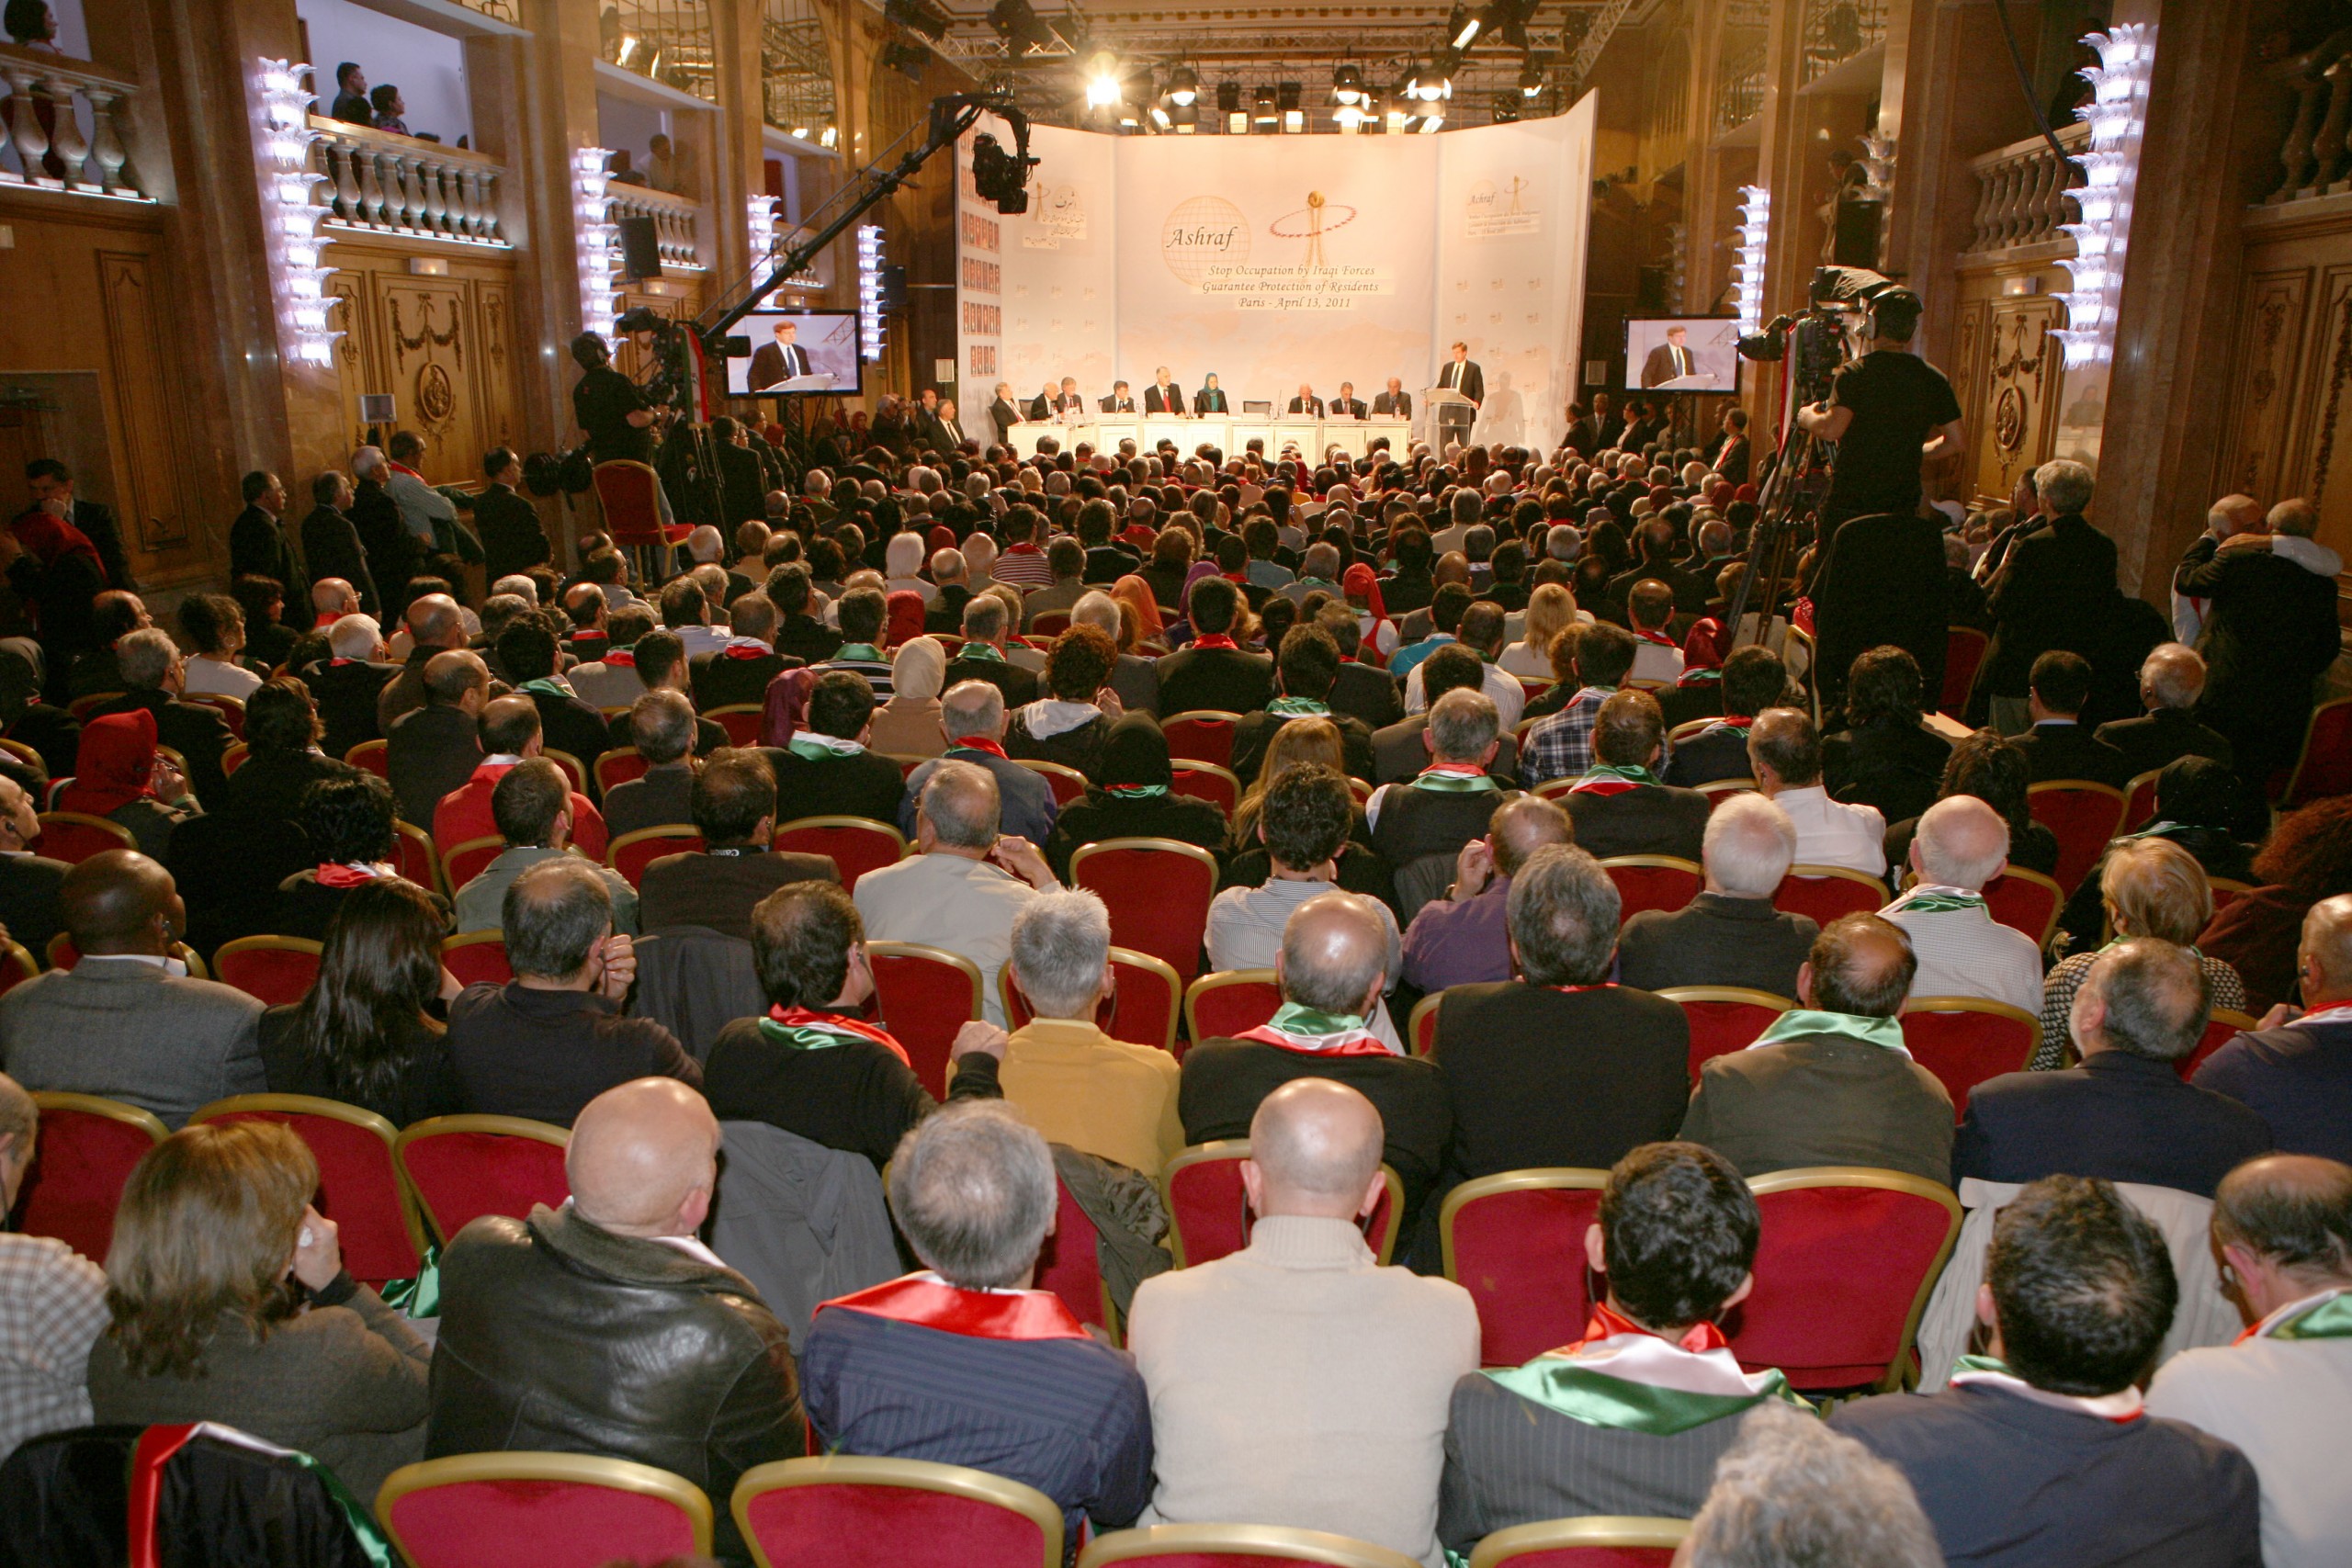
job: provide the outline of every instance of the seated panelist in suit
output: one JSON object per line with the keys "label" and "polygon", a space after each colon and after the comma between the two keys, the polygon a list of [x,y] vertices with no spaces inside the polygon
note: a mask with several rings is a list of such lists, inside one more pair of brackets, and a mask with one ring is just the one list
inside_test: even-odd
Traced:
{"label": "seated panelist in suit", "polygon": [[1043,422],[1052,420],[1058,407],[1059,400],[1057,389],[1052,379],[1048,378],[1038,395],[1026,405],[1025,416],[1029,421]]}
{"label": "seated panelist in suit", "polygon": [[1323,415],[1325,408],[1323,400],[1313,395],[1310,384],[1301,383],[1297,394],[1289,401],[1288,412],[1294,414],[1303,414],[1319,418]]}
{"label": "seated panelist in suit", "polygon": [[1354,396],[1351,382],[1343,381],[1339,388],[1339,396],[1329,403],[1328,412],[1331,416],[1361,419],[1366,417],[1367,408],[1364,402]]}
{"label": "seated panelist in suit", "polygon": [[1373,399],[1371,412],[1376,416],[1401,417],[1409,418],[1412,411],[1411,396],[1403,389],[1401,378],[1393,377],[1387,379],[1386,389]]}
{"label": "seated panelist in suit", "polygon": [[1079,390],[1075,377],[1066,377],[1061,379],[1059,391],[1055,402],[1056,412],[1082,416],[1088,410],[1087,401]]}
{"label": "seated panelist in suit", "polygon": [[1170,379],[1169,367],[1156,367],[1154,384],[1145,389],[1144,409],[1145,412],[1181,415],[1186,412],[1185,400],[1181,389]]}
{"label": "seated panelist in suit", "polygon": [[1137,410],[1128,384],[1125,379],[1114,381],[1112,393],[1100,400],[1100,412],[1116,413],[1133,413]]}
{"label": "seated panelist in suit", "polygon": [[1193,397],[1193,412],[1197,415],[1229,412],[1229,408],[1226,395],[1219,386],[1217,375],[1211,373],[1205,377],[1203,388]]}
{"label": "seated panelist in suit", "polygon": [[1009,443],[1012,426],[1024,417],[1023,410],[1012,400],[1011,384],[1001,382],[996,385],[992,400],[987,412],[998,444]]}

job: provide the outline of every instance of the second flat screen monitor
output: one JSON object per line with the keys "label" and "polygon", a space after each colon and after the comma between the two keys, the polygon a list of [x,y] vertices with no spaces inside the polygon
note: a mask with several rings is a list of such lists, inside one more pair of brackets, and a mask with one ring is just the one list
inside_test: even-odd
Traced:
{"label": "second flat screen monitor", "polygon": [[1733,318],[1634,318],[1626,322],[1627,390],[1679,391],[1728,394],[1738,390],[1739,361],[1736,349],[1739,323]]}
{"label": "second flat screen monitor", "polygon": [[802,393],[853,395],[861,391],[860,318],[855,310],[759,311],[744,318],[740,330],[752,343],[749,357],[731,357],[727,361],[728,389],[734,395],[786,395]]}

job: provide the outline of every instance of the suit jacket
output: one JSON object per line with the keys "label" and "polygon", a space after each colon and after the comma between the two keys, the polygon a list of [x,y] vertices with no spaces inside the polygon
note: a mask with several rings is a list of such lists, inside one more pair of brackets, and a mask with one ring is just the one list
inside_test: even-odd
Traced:
{"label": "suit jacket", "polygon": [[[1045,776],[1011,760],[978,751],[950,749],[951,759],[982,767],[997,780],[1001,795],[1000,831],[1023,836],[1043,849],[1050,840],[1060,808]],[[940,759],[923,761],[907,777],[894,821],[911,845],[916,832],[916,813],[922,791]]]}
{"label": "suit jacket", "polygon": [[1131,396],[1122,399],[1108,395],[1099,400],[1099,410],[1103,412],[1135,412],[1136,408],[1135,400]]}
{"label": "suit jacket", "polygon": [[582,788],[594,794],[593,765],[596,757],[610,746],[610,730],[600,710],[577,697],[536,691],[528,694],[540,716],[544,749],[565,750],[579,761],[587,777]]}
{"label": "suit jacket", "polygon": [[1275,696],[1273,662],[1270,658],[1238,649],[1186,648],[1158,660],[1161,714],[1169,716],[1203,709],[1246,713],[1263,707]]}
{"label": "suit jacket", "polygon": [[1753,766],[1747,750],[1747,729],[1742,728],[1696,735],[1675,745],[1661,780],[1675,786],[1692,787],[1724,779],[1753,777]]}
{"label": "suit jacket", "polygon": [[2155,709],[2140,717],[2101,724],[2093,734],[2094,740],[2122,752],[2132,777],[2159,770],[2184,756],[2200,756],[2232,765],[2234,750],[2228,738],[2199,721],[2189,709]]}
{"label": "suit jacket", "polygon": [[2053,1072],[2005,1074],[1973,1089],[1951,1153],[1952,1182],[1973,1176],[2001,1182],[2029,1182],[2056,1173],[2168,1187],[2210,1198],[2229,1169],[2272,1148],[2272,1135],[2259,1113],[2234,1100],[2180,1081],[2172,1066],[2120,1050],[2097,1051],[2075,1067]]}
{"label": "suit jacket", "polygon": [[1562,437],[1562,446],[1581,457],[1589,457],[1599,449],[1599,430],[1595,421],[1589,415],[1571,423]]}
{"label": "suit jacket", "polygon": [[1383,390],[1372,400],[1372,412],[1376,415],[1410,418],[1412,410],[1411,394],[1401,391],[1393,395]]}
{"label": "suit jacket", "polygon": [[230,529],[231,575],[255,575],[274,579],[286,587],[289,601],[299,600],[309,581],[303,575],[279,520],[250,503],[234,519]]}
{"label": "suit jacket", "polygon": [[729,856],[694,852],[663,856],[649,863],[642,875],[639,896],[639,928],[649,932],[675,926],[699,926],[746,941],[751,939],[751,913],[755,905],[778,887],[799,881],[842,882],[831,857],[797,852],[756,852]]}
{"label": "suit jacket", "polygon": [[[319,505],[301,523],[302,548],[309,566],[306,587],[327,578],[339,578],[350,583],[358,594],[363,613],[378,617],[380,630],[386,618],[380,589],[370,572],[368,558],[355,525],[344,513],[331,506]],[[289,599],[295,597],[289,585]]]}
{"label": "suit jacket", "polygon": [[1363,399],[1333,399],[1327,404],[1327,411],[1331,416],[1361,419],[1366,417],[1369,411]]}
{"label": "suit jacket", "polygon": [[1038,699],[1040,688],[1037,674],[1002,660],[976,659],[959,656],[946,663],[943,692],[964,681],[981,680],[998,687],[1008,713]]}
{"label": "suit jacket", "polygon": [[1296,414],[1306,414],[1320,418],[1325,412],[1325,401],[1318,398],[1302,399],[1295,396],[1288,401],[1287,412]]}
{"label": "suit jacket", "polygon": [[1326,1077],[1359,1089],[1381,1113],[1385,1134],[1383,1161],[1396,1170],[1405,1187],[1405,1215],[1416,1213],[1436,1179],[1451,1130],[1451,1116],[1442,1075],[1433,1061],[1390,1055],[1324,1056],[1246,1040],[1213,1039],[1197,1043],[1184,1059],[1179,1091],[1179,1111],[1187,1145],[1247,1136],[1251,1119],[1263,1098],[1294,1078]]}
{"label": "suit jacket", "polygon": [[1382,669],[1354,660],[1342,662],[1328,702],[1336,713],[1352,716],[1375,732],[1398,721],[1403,716],[1402,701],[1396,681]]}
{"label": "suit jacket", "polygon": [[1457,371],[1454,362],[1450,360],[1440,368],[1436,385],[1450,387],[1470,400],[1475,404],[1483,403],[1485,393],[1482,369],[1476,361],[1462,361]]}
{"label": "suit jacket", "polygon": [[[1432,758],[1423,740],[1429,719],[1426,712],[1410,716],[1374,733],[1374,784],[1411,781],[1430,765]],[[1487,770],[1507,785],[1519,775],[1519,750],[1516,738],[1507,733],[1500,738],[1497,754]]]}
{"label": "suit jacket", "polygon": [[103,503],[77,498],[73,504],[73,525],[91,539],[110,587],[137,592],[139,585],[132,577],[123,546],[119,527],[111,508]]}
{"label": "suit jacket", "polygon": [[2311,705],[2312,681],[2334,662],[2339,648],[2335,583],[2264,548],[2216,552],[2215,542],[2206,536],[2192,546],[2174,576],[2176,592],[2210,599],[2200,645],[2210,670],[2198,715],[2233,740],[2251,778],[2263,778],[2256,766],[2290,761]]}
{"label": "suit jacket", "polygon": [[1870,649],[1891,644],[1910,652],[1920,667],[1925,693],[1941,692],[1947,644],[1946,571],[1940,525],[1922,518],[1887,513],[1851,518],[1837,529],[1813,590],[1817,626],[1818,660],[1826,699],[1843,691],[1852,660]]}
{"label": "suit jacket", "polygon": [[1038,397],[1030,400],[1026,405],[1026,418],[1033,422],[1044,422],[1052,420],[1057,411],[1057,400],[1051,394],[1041,393]]}
{"label": "suit jacket", "polygon": [[1575,842],[1600,859],[1623,855],[1670,855],[1699,863],[1711,801],[1698,790],[1659,785],[1640,785],[1612,795],[1571,791],[1558,799],[1575,825]]}
{"label": "suit jacket", "polygon": [[763,705],[768,684],[778,672],[801,666],[802,660],[772,653],[748,658],[737,657],[726,649],[716,652],[693,655],[688,663],[695,706],[704,714],[721,706],[746,705]]}
{"label": "suit jacket", "polygon": [[2261,1562],[2259,1495],[2255,1471],[2239,1449],[2184,1423],[2154,1416],[2120,1422],[2036,1403],[2003,1388],[1963,1383],[1931,1395],[1889,1394],[1845,1404],[1831,1416],[1830,1424],[1903,1472],[1934,1529],[1951,1568],[2030,1568],[2061,1563],[2104,1568],[2256,1568]]}
{"label": "suit jacket", "polygon": [[651,767],[638,778],[621,783],[606,793],[599,807],[611,838],[652,827],[692,824],[691,793],[695,773],[691,764],[683,761]]}
{"label": "suit jacket", "polygon": [[398,803],[400,818],[430,832],[437,805],[443,797],[464,785],[483,759],[476,718],[454,707],[420,707],[401,716],[388,728],[388,773]]}
{"label": "suit jacket", "polygon": [[1226,392],[1220,389],[1203,389],[1195,393],[1193,399],[1193,411],[1196,415],[1211,413],[1222,413],[1229,412]]}
{"label": "suit jacket", "polygon": [[2030,783],[2074,779],[2086,780],[2124,789],[2135,774],[2131,763],[2120,750],[2100,741],[2079,723],[2040,723],[2015,742],[2029,757]]}
{"label": "suit jacket", "polygon": [[1953,1118],[1951,1099],[1938,1078],[1908,1056],[1873,1044],[1832,1035],[1813,1035],[1708,1059],[1678,1135],[1716,1149],[1750,1179],[1774,1171],[1819,1165],[1854,1165],[1902,1171],[1940,1183],[1951,1179]]}
{"label": "suit jacket", "polygon": [[0,1067],[28,1091],[73,1091],[117,1100],[148,1110],[176,1131],[197,1109],[216,1099],[264,1091],[266,1080],[255,1035],[262,1003],[243,992],[211,981],[168,976],[163,968],[135,958],[85,955],[72,970],[51,970],[20,983],[0,998]]}
{"label": "suit jacket", "polygon": [[397,505],[380,483],[364,479],[355,486],[355,499],[348,513],[368,558],[368,574],[376,584],[387,617],[399,614],[408,604],[408,584],[422,565],[424,553],[421,540],[405,526]]}
{"label": "suit jacket", "polygon": [[1160,413],[1183,413],[1186,406],[1184,397],[1180,387],[1171,381],[1163,391],[1157,382],[1146,388],[1144,394],[1144,408],[1147,412]]}
{"label": "suit jacket", "polygon": [[2251,1107],[2265,1119],[2281,1153],[2307,1154],[2352,1163],[2352,1024],[2341,1021],[2324,1024],[2291,1024],[2278,1029],[2243,1032],[2225,1043],[2200,1066],[2192,1080],[2197,1087],[2219,1092]]}
{"label": "suit jacket", "polygon": [[872,752],[811,761],[783,748],[763,748],[777,780],[779,822],[817,815],[842,815],[866,818],[888,824],[895,820],[904,791],[904,777],[896,762]]}
{"label": "suit jacket", "polygon": [[[1261,709],[1245,713],[1234,728],[1228,766],[1245,788],[1257,779],[1272,738],[1290,718]],[[1340,730],[1345,771],[1349,775],[1371,783],[1374,773],[1373,733],[1362,719],[1333,710],[1329,718]]]}
{"label": "suit jacket", "polygon": [[49,942],[62,929],[58,908],[58,893],[69,863],[27,852],[0,854],[0,921],[11,939],[37,956],[45,953]]}
{"label": "suit jacket", "polygon": [[1645,389],[1656,388],[1679,376],[1690,374],[1696,368],[1695,355],[1687,347],[1680,351],[1681,364],[1677,364],[1677,352],[1671,343],[1661,343],[1654,347],[1645,358],[1640,378],[1640,386]]}
{"label": "suit jacket", "polygon": [[1767,900],[1702,891],[1680,910],[1645,909],[1626,919],[1620,932],[1620,977],[1623,984],[1652,991],[1695,986],[1740,986],[1794,999],[1797,976],[1820,929],[1810,917],[1779,911]]}
{"label": "suit jacket", "polygon": [[991,402],[987,411],[998,444],[1009,443],[1012,427],[1026,417],[1020,405],[1006,400],[1000,399]]}
{"label": "suit jacket", "polygon": [[746,384],[752,391],[758,392],[793,377],[808,373],[810,367],[806,348],[796,343],[787,346],[772,341],[760,345],[753,353]]}
{"label": "suit jacket", "polygon": [[2117,552],[2113,541],[2077,514],[2066,514],[2018,539],[1988,590],[1987,605],[1995,619],[1994,635],[1976,683],[1975,706],[1989,696],[2023,697],[2027,693],[2031,664],[2042,653],[2057,648],[2086,654],[2098,642],[2094,613],[2116,597]]}
{"label": "suit jacket", "polygon": [[186,759],[187,778],[201,804],[219,800],[224,778],[220,758],[233,737],[219,709],[173,699],[160,689],[134,692],[96,709],[92,717],[147,709],[156,718],[159,744],[175,748]]}
{"label": "suit jacket", "polygon": [[485,554],[484,575],[488,582],[550,561],[551,548],[538,512],[531,502],[508,486],[492,482],[475,499],[474,524]]}
{"label": "suit jacket", "polygon": [[400,666],[364,660],[327,660],[307,666],[301,674],[312,692],[325,731],[320,746],[328,757],[340,759],[357,744],[383,736],[379,718],[379,699],[385,686],[400,672]]}

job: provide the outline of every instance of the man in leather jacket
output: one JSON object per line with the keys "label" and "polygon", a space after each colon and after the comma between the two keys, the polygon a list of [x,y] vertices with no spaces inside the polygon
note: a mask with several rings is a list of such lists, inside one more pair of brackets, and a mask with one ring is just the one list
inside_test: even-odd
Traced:
{"label": "man in leather jacket", "polygon": [[[803,1455],[806,1427],[787,1332],[749,1283],[695,1239],[714,1191],[719,1126],[700,1093],[676,1079],[641,1078],[594,1099],[575,1120],[565,1162],[572,1199],[559,1211],[537,1206],[527,1220],[486,1215],[463,1228],[442,1258],[443,1311],[432,1377],[427,1455],[503,1450],[564,1451],[628,1459],[684,1475],[716,1501],[729,1497],[741,1473],[761,1463]],[[716,1507],[715,1556],[740,1562],[749,1555],[729,1512]]]}

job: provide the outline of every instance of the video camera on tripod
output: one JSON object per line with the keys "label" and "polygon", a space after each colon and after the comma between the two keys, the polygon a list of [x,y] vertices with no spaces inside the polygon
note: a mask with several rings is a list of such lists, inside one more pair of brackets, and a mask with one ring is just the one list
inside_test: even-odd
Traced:
{"label": "video camera on tripod", "polygon": [[1873,333],[1870,306],[1882,293],[1901,287],[1883,275],[1860,267],[1826,265],[1817,268],[1810,288],[1807,309],[1801,315],[1781,315],[1757,333],[1740,337],[1736,345],[1740,356],[1760,362],[1789,361],[1795,402],[1813,402],[1827,396],[1834,374],[1843,365],[1861,357]]}

